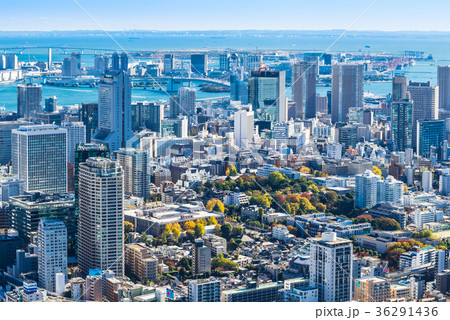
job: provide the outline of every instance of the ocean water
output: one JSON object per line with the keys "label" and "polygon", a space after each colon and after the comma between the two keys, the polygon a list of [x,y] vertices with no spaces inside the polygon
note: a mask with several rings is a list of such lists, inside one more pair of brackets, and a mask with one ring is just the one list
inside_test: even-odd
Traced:
{"label": "ocean water", "polygon": [[[100,32],[92,32],[0,33],[0,52],[17,53],[21,61],[47,61],[47,48],[51,47],[53,51],[52,57],[53,61],[61,61],[73,51],[83,50],[82,61],[85,65],[92,65],[95,53],[124,49],[130,51],[217,49],[244,50],[303,50],[326,51],[342,32],[337,31],[308,32],[292,31],[254,31],[192,32],[115,32],[111,33],[115,41]],[[450,64],[450,33],[378,32],[350,32],[341,38],[329,51],[334,52],[344,51],[400,54],[406,50],[423,51],[425,55],[432,54],[436,61],[426,62],[419,62],[414,66],[407,67],[402,71],[409,81],[429,81],[436,85],[436,72],[438,64]],[[97,101],[97,88],[63,88],[43,86],[43,98],[56,95],[60,105],[66,105]],[[9,110],[16,110],[16,83],[0,84],[0,105]],[[167,95],[164,91],[135,88],[132,93],[134,101],[167,99]],[[391,92],[391,84],[387,82],[365,83],[365,91],[380,95]],[[198,92],[198,98],[222,97],[224,94]],[[330,87],[319,87],[318,92],[323,96]]]}

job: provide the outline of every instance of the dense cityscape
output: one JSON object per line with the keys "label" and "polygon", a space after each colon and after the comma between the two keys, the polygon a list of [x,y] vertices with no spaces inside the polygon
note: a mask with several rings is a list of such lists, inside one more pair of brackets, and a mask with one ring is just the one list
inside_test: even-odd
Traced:
{"label": "dense cityscape", "polygon": [[[0,86],[15,86],[16,108],[0,110],[0,302],[110,301],[122,302],[446,302],[450,294],[450,145],[450,66],[436,64],[432,54],[406,50],[398,54],[371,53],[369,46],[357,52],[343,51],[237,49],[157,50],[141,51],[46,48],[45,61],[26,61],[18,48],[0,49]],[[45,96],[46,89],[58,87],[70,93],[85,87],[98,90],[97,102],[81,98],[76,104],[64,104],[55,96]],[[408,80],[405,70],[418,64],[432,67],[438,82]],[[389,92],[375,95],[364,88],[379,84],[388,84]],[[136,92],[157,92],[159,99],[147,100],[133,99]]]}

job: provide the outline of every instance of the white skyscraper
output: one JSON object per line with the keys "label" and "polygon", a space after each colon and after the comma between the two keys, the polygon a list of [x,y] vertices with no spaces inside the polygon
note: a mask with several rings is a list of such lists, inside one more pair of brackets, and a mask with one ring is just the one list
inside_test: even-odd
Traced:
{"label": "white skyscraper", "polygon": [[401,203],[403,198],[403,182],[396,180],[393,176],[389,176],[384,180],[377,180],[377,202]]}
{"label": "white skyscraper", "polygon": [[129,146],[129,140],[134,137],[132,130],[131,122],[132,118],[131,113],[131,85],[130,78],[127,72],[123,70],[107,70],[104,75],[98,86],[98,130],[92,138],[92,142],[103,143],[108,145],[111,152],[117,151],[119,149]]}
{"label": "white skyscraper", "polygon": [[81,122],[63,122],[62,125],[63,128],[67,129],[68,134],[67,137],[67,146],[68,160],[71,164],[75,164],[75,149],[76,145],[82,143],[86,143],[86,126]]}
{"label": "white skyscraper", "polygon": [[431,171],[427,170],[426,171],[422,171],[422,187],[424,191],[428,193],[433,191],[432,182],[432,177],[433,175]]}
{"label": "white skyscraper", "polygon": [[372,208],[377,202],[377,183],[380,179],[380,177],[369,170],[366,170],[366,172],[355,176],[355,200],[354,204],[356,208]]}
{"label": "white skyscraper", "polygon": [[66,279],[67,277],[67,229],[63,222],[59,220],[42,219],[39,224],[38,229],[38,270],[40,286],[52,292],[56,292],[56,273],[62,273]]}
{"label": "white skyscraper", "polygon": [[332,159],[340,160],[342,157],[342,145],[338,143],[328,143],[327,146],[327,157],[334,158]]}
{"label": "white skyscraper", "polygon": [[240,110],[234,113],[234,133],[235,145],[241,148],[248,148],[250,143],[251,143],[254,135],[254,112],[252,111]]}
{"label": "white skyscraper", "polygon": [[38,191],[50,193],[67,192],[67,130],[54,125],[37,125],[33,126],[23,126],[12,131],[12,165],[13,172],[17,177],[25,182],[25,187],[26,191]]}
{"label": "white skyscraper", "polygon": [[309,268],[310,276],[310,286],[318,288],[319,296],[319,302],[343,302],[350,301],[352,297],[352,280],[351,276],[353,268],[353,245],[351,241],[346,239],[337,238],[335,232],[324,232],[321,238],[310,238],[310,264]]}
{"label": "white skyscraper", "polygon": [[104,158],[89,158],[85,163],[81,163],[79,167],[79,208],[78,231],[78,254],[79,266],[83,274],[88,274],[89,269],[111,270],[118,276],[122,276],[124,272],[124,233],[123,202],[123,172],[118,162]]}
{"label": "white skyscraper", "polygon": [[187,87],[181,87],[178,91],[179,102],[181,110],[180,109],[181,114],[186,115],[191,117],[192,116],[196,113],[195,111],[196,93],[196,89]]}

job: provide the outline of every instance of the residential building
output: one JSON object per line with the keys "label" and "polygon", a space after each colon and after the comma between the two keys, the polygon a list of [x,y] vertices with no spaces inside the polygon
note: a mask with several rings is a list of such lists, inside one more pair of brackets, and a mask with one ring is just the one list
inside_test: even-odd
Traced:
{"label": "residential building", "polygon": [[236,146],[240,148],[249,148],[253,140],[254,134],[254,112],[252,111],[240,110],[234,113],[234,141]]}
{"label": "residential building", "polygon": [[212,279],[206,280],[201,279],[197,280],[189,281],[188,288],[188,302],[220,302],[221,298],[221,284],[220,280],[216,280]]}
{"label": "residential building", "polygon": [[121,148],[116,153],[116,157],[122,167],[124,175],[123,179],[124,187],[124,193],[127,195],[132,195],[138,197],[146,198],[150,196],[150,186],[149,159],[148,155],[145,151],[131,148]]}
{"label": "residential building", "polygon": [[141,243],[134,243],[130,244],[125,244],[125,271],[130,274],[134,275],[140,282],[144,283],[147,281],[156,281],[158,277],[157,267],[158,263],[158,259],[154,257],[151,257],[149,249],[145,244]]}
{"label": "residential building", "polygon": [[38,234],[38,270],[40,286],[51,292],[56,292],[57,284],[56,273],[62,273],[65,280],[67,278],[67,229],[63,222],[56,220],[43,219],[39,221]]}
{"label": "residential building", "polygon": [[357,279],[355,287],[354,300],[362,302],[382,302],[387,301],[390,297],[390,281],[386,279],[377,277],[368,277],[370,278]]}
{"label": "residential building", "polygon": [[203,239],[196,239],[191,253],[192,255],[192,269],[194,274],[202,274],[206,272],[211,272],[211,248],[205,245]]}
{"label": "residential building", "polygon": [[78,231],[78,254],[79,266],[82,273],[88,274],[89,269],[111,270],[118,276],[122,276],[124,272],[124,244],[123,191],[123,170],[117,162],[104,158],[90,158],[79,165],[79,208]]}
{"label": "residential building", "polygon": [[374,206],[377,202],[377,187],[380,176],[375,175],[372,171],[368,170],[364,173],[355,176],[355,200],[354,204],[356,208],[370,208]]}
{"label": "residential building", "polygon": [[324,232],[321,238],[310,238],[310,285],[318,288],[318,302],[341,302],[350,301],[352,297],[352,286],[351,275],[353,268],[353,246],[351,241],[342,238],[338,238],[334,232]]}

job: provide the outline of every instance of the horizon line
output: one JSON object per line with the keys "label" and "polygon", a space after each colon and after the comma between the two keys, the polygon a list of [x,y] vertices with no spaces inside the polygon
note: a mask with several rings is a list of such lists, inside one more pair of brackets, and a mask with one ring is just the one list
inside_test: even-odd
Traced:
{"label": "horizon line", "polygon": [[[335,32],[344,30],[346,29],[170,29],[166,30],[158,29],[130,29],[128,30],[106,30],[109,32]],[[55,29],[53,30],[0,30],[0,33],[10,33],[41,32],[43,33],[48,32],[105,32],[100,29]],[[389,30],[367,29],[357,29],[355,30],[349,30],[349,33],[354,32],[371,32],[394,33],[406,32],[411,33],[415,32],[428,33],[450,33],[450,29],[448,30]]]}

